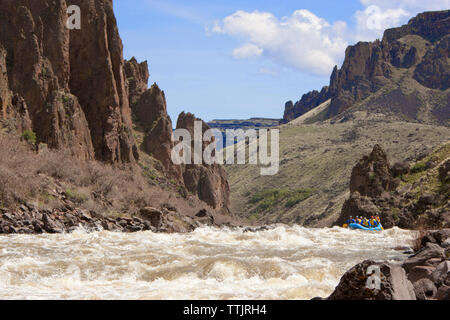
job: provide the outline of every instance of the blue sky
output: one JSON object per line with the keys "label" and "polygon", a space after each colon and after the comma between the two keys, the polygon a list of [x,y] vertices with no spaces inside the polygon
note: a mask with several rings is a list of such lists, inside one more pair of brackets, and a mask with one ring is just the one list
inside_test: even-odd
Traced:
{"label": "blue sky", "polygon": [[300,99],[301,95],[313,89],[320,89],[329,82],[329,76],[334,65],[341,65],[347,45],[362,40],[373,40],[382,35],[382,30],[405,23],[419,12],[450,8],[450,0],[348,0],[342,1],[320,0],[229,0],[225,1],[205,0],[180,1],[176,0],[114,0],[115,13],[124,47],[124,55],[127,60],[134,55],[139,61],[148,60],[150,72],[150,84],[156,82],[166,93],[169,114],[174,122],[181,111],[188,111],[205,120],[237,118],[262,117],[282,118],[285,101]]}

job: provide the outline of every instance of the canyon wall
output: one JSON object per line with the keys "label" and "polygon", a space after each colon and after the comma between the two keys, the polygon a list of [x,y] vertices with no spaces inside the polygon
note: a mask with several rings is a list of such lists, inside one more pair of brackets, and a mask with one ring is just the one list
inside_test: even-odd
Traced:
{"label": "canyon wall", "polygon": [[[321,92],[313,91],[303,95],[302,99],[296,103],[288,102],[285,109],[284,122],[288,122],[308,112],[327,100],[331,98],[331,104],[324,118],[330,118],[343,113],[350,108],[369,99],[364,107],[371,111],[396,114],[413,121],[418,120],[422,122],[447,124],[450,117],[450,96],[447,91],[450,83],[449,40],[450,42],[450,10],[435,12],[425,12],[410,20],[408,24],[401,27],[386,30],[382,39],[371,42],[360,42],[347,48],[343,64],[340,69],[336,66],[332,73],[329,86],[323,88]],[[374,93],[381,92],[381,88],[385,90],[382,96],[375,96]]]}
{"label": "canyon wall", "polygon": [[131,129],[131,113],[128,100],[121,41],[113,12],[112,2],[108,0],[73,0],[70,4],[79,6],[81,10],[81,29],[70,30],[65,26],[68,18],[66,1],[0,0],[0,69],[3,73],[0,77],[0,93],[2,117],[13,117],[18,114],[23,118],[23,122],[28,123],[26,127],[36,133],[38,142],[46,143],[53,148],[69,148],[78,158],[89,159],[95,158],[99,160],[113,163],[124,162],[133,162],[138,155]]}
{"label": "canyon wall", "polygon": [[[0,104],[0,120],[10,121],[18,135],[31,131],[36,135],[35,145],[45,144],[52,149],[69,149],[74,156],[83,160],[97,160],[111,164],[138,163],[141,152],[146,152],[162,163],[163,175],[219,211],[229,213],[228,204],[229,189],[225,173],[221,166],[175,166],[171,160],[173,123],[168,115],[165,94],[156,83],[148,88],[149,73],[147,62],[139,63],[133,58],[126,62],[123,57],[123,47],[113,10],[112,0],[16,0],[0,0]],[[80,7],[80,29],[68,29],[67,24],[69,16],[67,10],[70,4]],[[135,138],[132,118],[143,128],[146,136],[140,150]]]}

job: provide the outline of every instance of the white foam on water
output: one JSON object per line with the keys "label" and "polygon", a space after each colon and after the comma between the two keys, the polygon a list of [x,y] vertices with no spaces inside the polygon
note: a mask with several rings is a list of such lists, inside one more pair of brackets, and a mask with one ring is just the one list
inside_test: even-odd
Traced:
{"label": "white foam on water", "polygon": [[251,299],[309,299],[316,296],[328,296],[334,289],[343,273],[354,265],[366,259],[381,260],[391,259],[396,260],[404,258],[401,252],[395,251],[394,247],[411,245],[416,233],[395,228],[382,232],[355,231],[339,228],[309,229],[298,226],[277,225],[265,231],[245,232],[241,229],[235,230],[204,227],[187,234],[157,234],[150,232],[141,232],[130,234],[102,231],[90,233],[81,228],[70,234],[52,235],[20,235],[0,236],[0,299]]}

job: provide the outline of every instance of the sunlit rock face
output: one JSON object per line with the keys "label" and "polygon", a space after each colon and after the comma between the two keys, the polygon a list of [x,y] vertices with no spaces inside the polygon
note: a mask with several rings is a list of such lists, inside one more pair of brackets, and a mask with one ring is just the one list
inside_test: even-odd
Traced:
{"label": "sunlit rock face", "polygon": [[[0,89],[2,116],[7,117],[18,113],[27,114],[30,120],[30,129],[36,132],[38,140],[54,148],[70,148],[77,157],[87,159],[96,159],[113,163],[134,161],[137,153],[131,129],[131,114],[129,106],[122,51],[122,45],[112,7],[112,2],[107,0],[71,1],[70,5],[78,5],[81,10],[81,29],[69,30],[66,25],[68,19],[67,4],[65,0],[52,1],[48,0],[38,1],[19,0],[15,1],[1,0],[0,25],[0,61],[2,73],[0,81]],[[12,99],[17,94],[17,100],[23,99],[22,110],[18,110]]]}

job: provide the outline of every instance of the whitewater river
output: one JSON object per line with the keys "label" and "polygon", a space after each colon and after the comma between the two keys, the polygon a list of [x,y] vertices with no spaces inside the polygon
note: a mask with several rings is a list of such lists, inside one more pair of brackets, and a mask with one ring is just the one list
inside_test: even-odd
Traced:
{"label": "whitewater river", "polygon": [[398,260],[405,257],[394,247],[411,245],[415,233],[395,228],[379,233],[346,230],[341,228],[323,229],[308,229],[296,226],[292,227],[279,226],[267,231],[246,234],[241,230],[202,228],[190,234],[157,234],[150,232],[128,234],[105,232],[87,233],[81,230],[71,234],[55,235],[16,235],[0,236],[0,299],[252,299],[309,299],[316,296],[326,297],[333,291],[343,273],[354,265],[368,258],[376,260]]}

